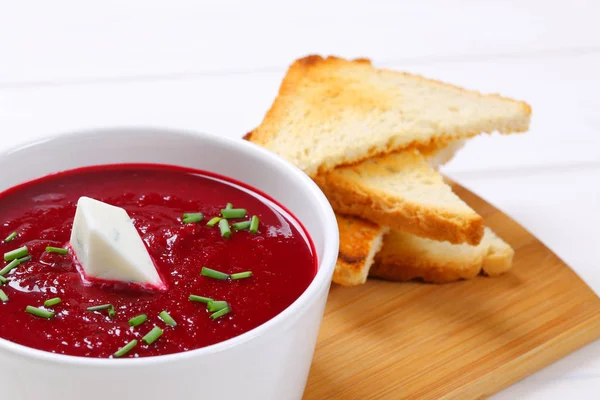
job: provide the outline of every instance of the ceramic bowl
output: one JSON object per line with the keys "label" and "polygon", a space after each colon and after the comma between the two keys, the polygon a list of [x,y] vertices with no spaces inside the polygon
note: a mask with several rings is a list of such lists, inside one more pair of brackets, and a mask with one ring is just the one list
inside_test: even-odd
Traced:
{"label": "ceramic bowl", "polygon": [[304,390],[338,252],[338,231],[333,211],[321,191],[304,173],[278,156],[248,142],[199,133],[143,128],[116,128],[63,134],[0,153],[0,191],[48,174],[85,166],[121,163],[155,163],[176,165],[214,172],[245,183],[265,193],[287,208],[303,224],[314,243],[319,263],[318,272],[309,287],[294,303],[274,318],[247,333],[211,346],[178,354],[133,359],[102,359],[68,356],[39,351],[0,338],[0,386],[3,398],[25,400],[96,400],[137,398],[147,400],[182,399],[253,399],[268,400],[301,399]]}

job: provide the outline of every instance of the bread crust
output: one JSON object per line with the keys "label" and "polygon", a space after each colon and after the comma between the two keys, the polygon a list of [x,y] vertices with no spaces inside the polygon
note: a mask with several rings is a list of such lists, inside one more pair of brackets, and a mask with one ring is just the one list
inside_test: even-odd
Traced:
{"label": "bread crust", "polygon": [[337,263],[333,275],[333,282],[346,286],[353,286],[365,283],[376,253],[381,249],[383,236],[388,229],[356,217],[340,215],[336,214],[340,236],[340,246]]}
{"label": "bread crust", "polygon": [[386,280],[402,282],[414,280],[421,280],[425,282],[439,284],[455,282],[461,280],[473,279],[481,272],[481,266],[476,264],[466,266],[449,264],[445,265],[441,264],[429,264],[413,257],[396,261],[394,264],[385,264],[377,259],[371,268],[368,276]]}

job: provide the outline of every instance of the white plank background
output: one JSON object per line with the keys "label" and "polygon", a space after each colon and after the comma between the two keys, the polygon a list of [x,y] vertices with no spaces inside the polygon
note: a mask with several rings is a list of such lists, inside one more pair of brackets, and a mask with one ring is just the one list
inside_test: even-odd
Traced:
{"label": "white plank background", "polygon": [[[184,128],[238,137],[257,125],[274,97],[287,65],[295,58],[312,53],[370,57],[377,65],[405,70],[487,92],[496,92],[528,101],[534,108],[532,128],[526,135],[480,137],[472,141],[444,171],[515,218],[565,260],[600,294],[600,135],[600,23],[600,3],[592,0],[555,1],[527,0],[484,1],[466,0],[381,1],[351,0],[286,2],[282,1],[109,1],[97,2],[65,1],[0,1],[0,149],[66,130],[115,125],[142,125]],[[597,399],[600,386],[600,343],[595,343],[496,395],[493,399]]]}

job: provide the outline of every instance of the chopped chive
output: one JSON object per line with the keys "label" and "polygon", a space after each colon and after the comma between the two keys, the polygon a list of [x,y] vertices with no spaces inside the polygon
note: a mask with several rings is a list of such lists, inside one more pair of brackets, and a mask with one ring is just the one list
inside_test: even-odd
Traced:
{"label": "chopped chive", "polygon": [[227,208],[221,210],[221,214],[223,218],[227,219],[244,218],[246,215],[246,209],[232,209],[234,208],[228,209]]}
{"label": "chopped chive", "polygon": [[210,268],[204,267],[203,267],[201,271],[201,275],[204,276],[220,280],[225,280],[229,278],[229,274],[224,273]]}
{"label": "chopped chive", "polygon": [[23,263],[31,260],[31,255],[28,255],[24,257],[18,259],[19,263]]}
{"label": "chopped chive", "polygon": [[0,290],[0,300],[3,302],[7,302],[9,299],[5,292],[1,289]]}
{"label": "chopped chive", "polygon": [[49,299],[45,301],[44,302],[44,306],[47,307],[51,307],[61,303],[62,302],[61,298],[57,297]]}
{"label": "chopped chive", "polygon": [[31,306],[27,306],[26,308],[26,312],[36,316],[49,319],[54,317],[55,313],[54,312]]}
{"label": "chopped chive", "polygon": [[227,219],[221,219],[219,222],[219,227],[221,234],[221,236],[225,238],[229,238],[231,235],[231,231]]}
{"label": "chopped chive", "polygon": [[176,326],[177,324],[176,322],[170,315],[167,311],[163,311],[159,314],[159,318],[166,324],[170,326]]}
{"label": "chopped chive", "polygon": [[116,312],[114,306],[111,305],[108,310],[108,317],[112,319],[115,318],[116,314]]}
{"label": "chopped chive", "polygon": [[156,341],[163,334],[163,330],[156,326],[142,338],[143,341],[149,345],[150,345]]}
{"label": "chopped chive", "polygon": [[0,276],[0,283],[2,284],[6,284],[8,281],[8,279],[1,275]]}
{"label": "chopped chive", "polygon": [[128,322],[131,327],[135,327],[140,325],[146,321],[147,320],[147,316],[146,314],[143,314],[139,315],[130,319],[129,320]]}
{"label": "chopped chive", "polygon": [[107,310],[113,307],[112,304],[104,304],[102,305],[95,306],[89,307],[88,306],[87,311],[98,311]]}
{"label": "chopped chive", "polygon": [[225,307],[211,314],[211,318],[214,320],[227,314],[230,312],[231,312],[231,308],[228,306]]}
{"label": "chopped chive", "polygon": [[15,238],[16,238],[17,234],[17,232],[13,232],[7,236],[4,240],[5,243],[7,243],[11,241]]}
{"label": "chopped chive", "polygon": [[218,311],[226,307],[230,307],[226,301],[214,301],[214,300],[207,303],[207,308],[209,312],[213,312]]}
{"label": "chopped chive", "polygon": [[247,278],[253,276],[252,271],[244,271],[246,272],[242,272],[229,275],[231,279],[234,280],[242,279]]}
{"label": "chopped chive", "polygon": [[183,217],[182,222],[185,224],[189,223],[193,223],[202,221],[204,217],[203,213],[197,212],[199,213],[191,213],[183,214]]}
{"label": "chopped chive", "polygon": [[23,246],[17,249],[4,253],[4,260],[7,261],[12,261],[12,260],[27,256],[28,254],[28,250],[26,246]]}
{"label": "chopped chive", "polygon": [[114,353],[114,357],[121,357],[125,355],[130,351],[138,344],[138,340],[132,340],[127,344]]}
{"label": "chopped chive", "polygon": [[13,259],[12,261],[0,270],[0,275],[3,276],[7,274],[13,269],[17,267],[20,263],[19,259]]}
{"label": "chopped chive", "polygon": [[253,216],[251,220],[251,224],[249,229],[250,233],[255,234],[258,232],[259,223],[259,219],[257,216]]}
{"label": "chopped chive", "polygon": [[222,219],[219,217],[213,217],[213,218],[209,220],[209,222],[205,225],[212,227],[216,225]]}
{"label": "chopped chive", "polygon": [[250,228],[251,222],[252,221],[245,221],[241,222],[235,223],[231,225],[232,228],[237,231]]}
{"label": "chopped chive", "polygon": [[189,300],[191,301],[203,303],[207,304],[208,302],[213,301],[213,299],[206,297],[195,295],[194,296],[193,294],[189,296]]}
{"label": "chopped chive", "polygon": [[47,246],[45,249],[46,252],[52,253],[56,253],[64,255],[68,254],[68,249],[50,246]]}
{"label": "chopped chive", "polygon": [[225,209],[233,209],[233,204],[231,203],[227,203]]}

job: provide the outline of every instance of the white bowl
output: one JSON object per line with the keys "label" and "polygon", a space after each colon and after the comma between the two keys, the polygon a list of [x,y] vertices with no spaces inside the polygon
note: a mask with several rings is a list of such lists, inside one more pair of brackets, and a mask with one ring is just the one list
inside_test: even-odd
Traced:
{"label": "white bowl", "polygon": [[271,320],[246,333],[218,344],[188,352],[162,356],[133,359],[98,359],[60,355],[29,348],[0,338],[0,389],[3,398],[25,400],[96,400],[137,398],[146,400],[185,399],[301,399],[304,390],[338,252],[338,231],[333,211],[321,191],[305,174],[281,158],[251,143],[204,134],[154,129],[137,128],[98,130],[61,135],[0,153],[0,192],[17,184],[52,173],[84,166],[120,163],[159,163],[176,165],[210,171],[244,182],[264,192],[289,209],[304,225],[315,245],[319,262],[318,272],[306,291],[289,307]]}

